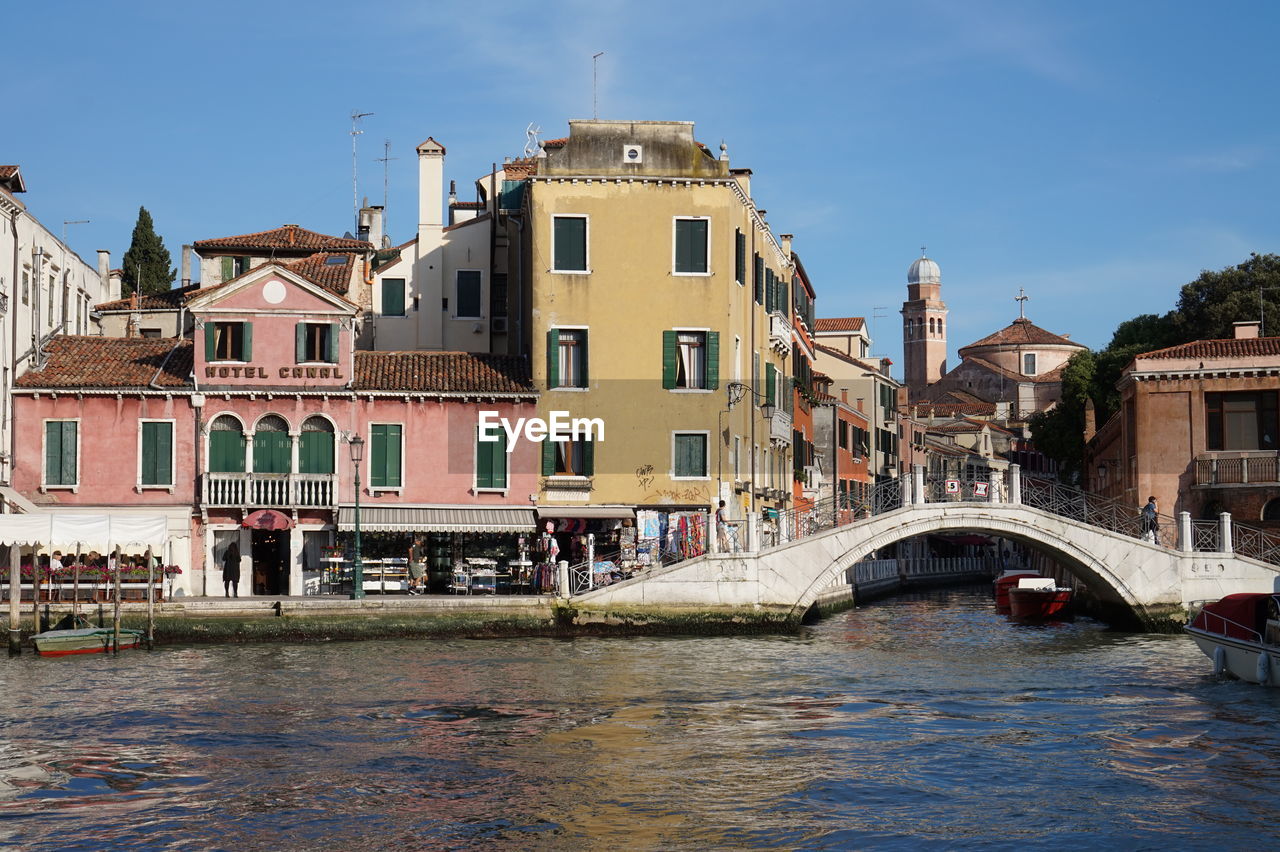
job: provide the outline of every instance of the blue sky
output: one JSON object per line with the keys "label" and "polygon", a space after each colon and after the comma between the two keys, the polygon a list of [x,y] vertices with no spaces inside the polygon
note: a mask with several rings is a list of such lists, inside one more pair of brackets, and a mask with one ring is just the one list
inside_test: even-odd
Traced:
{"label": "blue sky", "polygon": [[56,233],[68,219],[68,243],[91,261],[95,248],[124,254],[140,204],[149,208],[177,266],[182,243],[292,224],[338,235],[352,228],[350,113],[368,112],[359,141],[360,194],[383,199],[382,143],[390,139],[388,226],[395,241],[408,239],[416,219],[415,145],[430,134],[447,146],[446,177],[457,180],[463,197],[491,162],[520,154],[531,121],[549,138],[567,134],[567,119],[592,116],[592,54],[600,50],[598,94],[600,118],[693,120],[701,142],[727,145],[733,166],[754,169],[753,191],[776,233],[789,232],[818,290],[819,316],[875,315],[876,350],[900,363],[900,309],[908,267],[923,244],[942,269],[951,351],[1015,319],[1017,288],[1026,287],[1030,319],[1093,347],[1103,346],[1120,320],[1172,307],[1179,285],[1257,253],[1280,251],[1280,140],[1274,43],[1280,4],[1261,2],[1004,2],[1000,0],[805,3],[441,2],[220,2],[210,4],[65,2],[30,4],[13,13],[0,89],[7,107],[0,162],[22,165],[30,210]]}

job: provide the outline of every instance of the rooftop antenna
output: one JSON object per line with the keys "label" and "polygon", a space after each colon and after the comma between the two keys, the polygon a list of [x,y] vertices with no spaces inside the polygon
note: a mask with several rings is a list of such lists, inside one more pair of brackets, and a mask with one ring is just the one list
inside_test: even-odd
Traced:
{"label": "rooftop antenna", "polygon": [[[887,306],[873,306],[871,326],[871,338],[873,347],[876,337],[875,332],[876,320],[886,317]],[[880,357],[874,351],[870,354],[872,358]]]}
{"label": "rooftop antenna", "polygon": [[525,157],[532,157],[537,154],[541,146],[538,135],[541,131],[535,124],[529,123],[526,129],[527,140],[523,152]]}
{"label": "rooftop antenna", "polygon": [[63,220],[62,237],[62,241],[65,247],[67,234],[67,225],[86,224],[92,222],[90,220]]}
{"label": "rooftop antenna", "polygon": [[1018,296],[1013,299],[1018,302],[1019,302],[1020,320],[1025,320],[1025,303],[1030,297],[1025,294],[1024,288],[1020,287]]}
{"label": "rooftop antenna", "polygon": [[598,120],[597,76],[598,60],[600,56],[604,55],[603,51],[594,54],[592,58],[593,60],[593,120]]}
{"label": "rooftop antenna", "polygon": [[357,137],[364,132],[357,129],[357,120],[375,114],[371,112],[362,113],[353,110],[351,114],[352,128],[350,132],[352,139],[353,194],[353,217],[355,229],[352,233],[359,233],[359,201],[357,183]]}
{"label": "rooftop antenna", "polygon": [[375,161],[383,163],[384,173],[383,226],[384,235],[388,232],[387,225],[386,211],[388,200],[388,189],[389,185],[388,168],[387,164],[391,161],[400,159],[390,156],[390,139],[384,139],[384,156],[381,158],[375,158]]}

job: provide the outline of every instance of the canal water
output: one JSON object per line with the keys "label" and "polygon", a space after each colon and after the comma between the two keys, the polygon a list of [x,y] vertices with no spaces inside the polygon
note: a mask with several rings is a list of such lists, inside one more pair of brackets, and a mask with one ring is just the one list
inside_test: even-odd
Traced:
{"label": "canal water", "polygon": [[790,637],[365,642],[237,647],[185,647],[92,658],[0,660],[0,845],[28,849],[654,849],[1265,848],[1280,846],[1280,692],[1213,678],[1210,663],[1182,636],[1115,633],[1090,620],[1042,627],[1016,626],[995,613],[985,588],[889,599],[827,619]]}

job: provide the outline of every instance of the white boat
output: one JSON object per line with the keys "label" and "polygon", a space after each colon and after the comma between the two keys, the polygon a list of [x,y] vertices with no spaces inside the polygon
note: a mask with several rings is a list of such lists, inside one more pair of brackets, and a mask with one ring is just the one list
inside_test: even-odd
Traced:
{"label": "white boat", "polygon": [[1243,681],[1280,687],[1280,595],[1265,593],[1241,593],[1227,596],[1218,601],[1204,604],[1194,615],[1184,630],[1213,662],[1215,674],[1228,674]]}

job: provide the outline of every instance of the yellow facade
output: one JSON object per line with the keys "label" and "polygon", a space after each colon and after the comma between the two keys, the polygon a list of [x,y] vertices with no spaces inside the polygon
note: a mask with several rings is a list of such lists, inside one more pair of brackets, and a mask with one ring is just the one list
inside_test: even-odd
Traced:
{"label": "yellow facade", "polygon": [[[531,362],[544,419],[555,410],[604,421],[604,440],[594,447],[590,476],[543,475],[539,505],[601,504],[664,507],[709,507],[724,495],[744,512],[782,504],[780,494],[791,489],[790,426],[780,405],[774,424],[762,417],[749,392],[729,411],[729,384],[740,381],[765,394],[767,363],[777,371],[776,397],[790,396],[788,358],[770,341],[775,321],[755,299],[756,254],[771,277],[790,281],[789,253],[770,231],[749,196],[749,175],[731,173],[726,155],[717,158],[695,144],[688,122],[572,122],[569,140],[548,144],[529,185],[527,258]],[[554,387],[562,378],[563,354],[586,334],[586,388]],[[705,469],[700,476],[678,476],[696,469],[697,435],[705,435]],[[677,345],[677,380],[704,388],[670,388],[672,340]],[[700,344],[707,371],[699,383],[696,350]],[[585,259],[576,253],[577,233],[585,233]],[[547,358],[550,342],[574,340],[556,348],[556,358]],[[558,216],[578,221],[557,224]]]}

